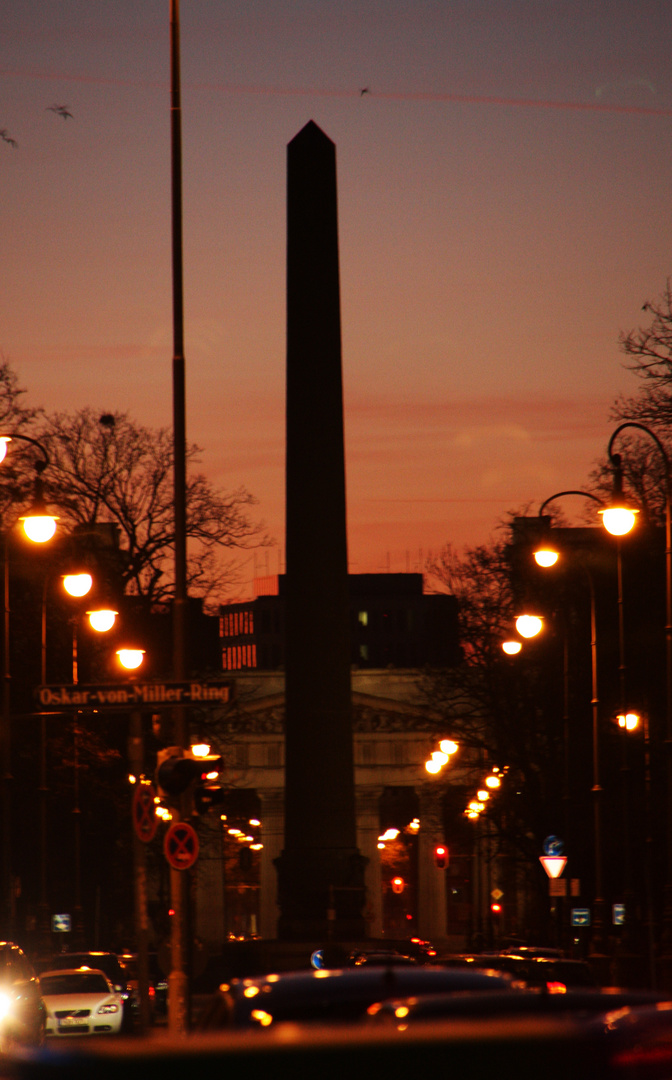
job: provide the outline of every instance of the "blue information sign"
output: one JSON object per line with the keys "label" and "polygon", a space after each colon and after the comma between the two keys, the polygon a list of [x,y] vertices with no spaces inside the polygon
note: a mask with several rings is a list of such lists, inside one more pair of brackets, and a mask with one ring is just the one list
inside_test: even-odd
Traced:
{"label": "blue information sign", "polygon": [[550,835],[543,841],[543,851],[545,856],[562,856],[564,853],[564,841],[560,838],[554,835]]}
{"label": "blue information sign", "polygon": [[591,914],[589,908],[573,908],[571,911],[571,925],[575,927],[586,927],[591,925]]}

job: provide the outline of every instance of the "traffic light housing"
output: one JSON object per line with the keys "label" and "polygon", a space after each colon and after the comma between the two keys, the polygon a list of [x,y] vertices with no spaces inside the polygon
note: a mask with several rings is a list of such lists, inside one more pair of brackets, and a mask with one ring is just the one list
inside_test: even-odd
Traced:
{"label": "traffic light housing", "polygon": [[447,868],[449,855],[447,846],[444,844],[437,844],[434,848],[434,863],[437,868],[443,870]]}
{"label": "traffic light housing", "polygon": [[212,784],[212,774],[220,771],[222,764],[221,755],[194,756],[193,752],[177,747],[170,747],[158,752],[157,761],[156,780],[160,795],[176,797],[184,793],[194,781],[199,780],[205,784],[210,775],[210,786],[217,786]]}

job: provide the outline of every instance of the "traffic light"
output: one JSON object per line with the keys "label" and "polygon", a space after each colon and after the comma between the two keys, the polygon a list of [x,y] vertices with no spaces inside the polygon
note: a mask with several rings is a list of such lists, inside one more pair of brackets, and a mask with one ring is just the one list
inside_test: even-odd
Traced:
{"label": "traffic light", "polygon": [[178,747],[170,747],[158,752],[156,778],[160,795],[178,797],[196,780],[212,782],[213,776],[221,770],[222,758],[218,755],[196,756],[191,752]]}
{"label": "traffic light", "polygon": [[502,904],[497,901],[493,901],[490,905],[490,909],[491,913],[494,918],[500,918],[502,911]]}
{"label": "traffic light", "polygon": [[403,878],[399,877],[394,877],[391,882],[391,885],[393,893],[398,894],[403,893],[405,882]]}
{"label": "traffic light", "polygon": [[437,844],[434,848],[434,860],[435,866],[439,869],[446,869],[448,862],[448,847],[444,844]]}

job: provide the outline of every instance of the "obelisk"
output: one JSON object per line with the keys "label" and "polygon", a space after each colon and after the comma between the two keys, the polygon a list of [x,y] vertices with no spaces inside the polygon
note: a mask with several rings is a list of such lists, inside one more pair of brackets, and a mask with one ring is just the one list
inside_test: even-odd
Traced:
{"label": "obelisk", "polygon": [[285,819],[284,849],[278,860],[279,938],[307,941],[348,940],[364,937],[364,859],[357,850],[353,753],[342,377],[336,169],[335,144],[311,121],[289,142],[287,164],[287,309],[286,462]]}

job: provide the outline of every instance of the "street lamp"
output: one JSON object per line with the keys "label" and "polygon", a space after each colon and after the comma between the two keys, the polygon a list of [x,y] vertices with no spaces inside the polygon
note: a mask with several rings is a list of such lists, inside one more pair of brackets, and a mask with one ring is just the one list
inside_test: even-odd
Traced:
{"label": "street lamp", "polygon": [[[13,891],[11,845],[11,691],[9,566],[8,531],[3,529],[3,598],[4,608],[3,631],[3,687],[0,765],[2,772],[2,883],[0,889],[4,890],[4,899],[7,935],[13,938]],[[48,513],[44,500],[42,474],[49,463],[49,457],[43,445],[33,438],[17,434],[0,436],[0,463],[6,458],[9,443],[14,440],[27,443],[37,449],[42,456],[34,463],[35,473],[32,505],[22,519],[25,535],[34,543],[47,543],[55,533],[57,518]]]}
{"label": "street lamp", "polygon": [[[634,429],[643,433],[651,439],[657,448],[664,466],[665,482],[665,659],[666,681],[666,714],[665,737],[666,759],[666,877],[664,892],[663,929],[662,938],[662,955],[665,983],[669,983],[672,978],[672,511],[672,480],[669,455],[659,437],[649,428],[639,422],[627,421],[618,426],[611,436],[608,446],[608,456],[613,469],[615,495],[622,496],[622,469],[621,456],[613,452],[614,443],[625,429]],[[605,527],[609,527],[605,520]]]}
{"label": "street lamp", "polygon": [[[591,699],[592,721],[592,785],[594,820],[594,857],[595,887],[593,933],[591,942],[594,954],[601,954],[604,949],[604,912],[601,810],[600,755],[599,732],[599,711],[595,590],[593,577],[585,563],[579,562],[588,580],[590,601],[591,647]],[[568,790],[569,764],[568,745],[569,741],[568,670],[566,644],[565,649],[564,678],[565,718],[565,783],[566,795]],[[552,495],[541,504],[538,514],[540,521],[547,506],[561,497],[577,495],[589,499],[602,505],[602,500],[591,493],[577,490],[567,490]],[[547,545],[542,545],[534,555],[538,565],[548,568],[557,562],[558,555]]]}

